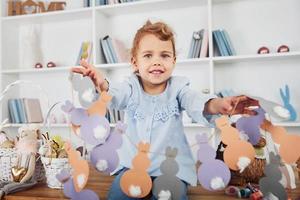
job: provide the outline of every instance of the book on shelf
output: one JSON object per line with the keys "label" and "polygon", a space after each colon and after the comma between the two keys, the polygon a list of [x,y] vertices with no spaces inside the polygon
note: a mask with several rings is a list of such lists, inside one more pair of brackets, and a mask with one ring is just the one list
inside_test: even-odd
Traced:
{"label": "book on shelf", "polygon": [[220,30],[214,30],[213,33],[213,38],[214,48],[218,51],[215,51],[215,55],[225,56],[229,56],[236,55],[235,51],[232,44],[228,34],[226,30],[222,29],[218,29]]}
{"label": "book on shelf", "polygon": [[188,58],[195,58],[206,57],[208,54],[208,35],[207,30],[203,29],[201,29],[201,30],[193,32],[189,50],[188,54]]}
{"label": "book on shelf", "polygon": [[21,98],[17,98],[19,99],[9,99],[8,102],[8,107],[10,118],[10,122],[13,123],[39,123],[43,122],[43,118],[40,104],[39,99]]}
{"label": "book on shelf", "polygon": [[103,38],[100,39],[101,52],[105,59],[105,62],[108,63],[112,63],[129,62],[129,51],[121,41],[115,38],[113,38],[108,35]]}
{"label": "book on shelf", "polygon": [[139,0],[96,0],[96,5],[108,5],[117,4],[130,2],[141,1]]}
{"label": "book on shelf", "polygon": [[82,42],[80,50],[76,61],[75,65],[80,65],[80,60],[83,59],[87,61],[88,62],[90,62],[92,53],[92,42],[88,41],[83,41],[85,42]]}

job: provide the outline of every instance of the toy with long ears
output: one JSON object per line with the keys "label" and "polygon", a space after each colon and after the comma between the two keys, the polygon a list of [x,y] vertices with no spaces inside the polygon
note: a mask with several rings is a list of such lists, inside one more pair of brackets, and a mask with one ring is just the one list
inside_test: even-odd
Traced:
{"label": "toy with long ears", "polygon": [[[89,144],[94,145],[96,145],[103,144],[109,135],[110,133],[110,126],[108,120],[103,116],[101,116],[97,114],[89,116],[88,111],[80,108],[76,108],[68,101],[62,106],[62,110],[69,114],[70,116],[73,129],[79,136],[82,139]],[[80,131],[77,130],[79,129]]]}
{"label": "toy with long ears", "polygon": [[239,118],[236,123],[236,127],[239,131],[244,133],[248,135],[250,143],[254,145],[255,145],[259,142],[260,138],[260,126],[265,118],[265,111],[261,108],[259,108],[254,110],[256,113],[256,115],[253,115]]}
{"label": "toy with long ears", "polygon": [[63,189],[64,195],[72,200],[99,200],[99,198],[97,194],[93,191],[88,189],[83,189],[82,191],[78,192],[75,190],[73,179],[71,176],[71,175],[68,170],[64,169],[60,172],[60,173],[56,175],[56,177],[63,185]]}
{"label": "toy with long ears", "polygon": [[152,182],[151,178],[147,172],[147,170],[149,167],[151,163],[147,155],[147,152],[148,154],[150,148],[150,144],[141,142],[138,145],[138,152],[136,156],[134,158],[132,162],[132,169],[129,170],[125,172],[121,178],[120,183],[121,188],[123,192],[127,195],[131,197],[138,198],[142,198],[146,196],[150,193],[152,186]]}
{"label": "toy with long ears", "polygon": [[91,162],[94,167],[98,170],[102,172],[110,173],[114,171],[118,166],[119,162],[119,157],[116,150],[122,145],[122,134],[126,132],[127,125],[120,122],[117,122],[116,126],[114,130],[110,135],[104,144],[96,146],[95,146],[91,152]]}
{"label": "toy with long ears", "polygon": [[269,155],[269,157],[270,163],[266,165],[264,172],[265,173],[265,177],[261,178],[259,182],[260,189],[266,198],[268,198],[268,195],[272,194],[278,198],[280,200],[284,200],[288,199],[287,196],[285,189],[281,183],[279,181],[281,180],[282,174],[280,170],[280,157],[272,152]]}
{"label": "toy with long ears", "polygon": [[216,125],[221,131],[221,138],[223,143],[227,145],[224,151],[224,159],[225,163],[229,166],[229,168],[236,171],[236,170],[240,170],[240,172],[244,172],[243,171],[254,159],[255,155],[255,151],[253,147],[249,142],[241,140],[239,136],[238,130],[231,126],[229,122],[229,120],[227,116],[224,115],[219,118],[215,120],[216,124]]}
{"label": "toy with long ears", "polygon": [[199,145],[199,149],[197,153],[198,160],[202,163],[198,169],[198,173],[197,173],[200,184],[206,189],[211,191],[224,189],[228,184],[230,180],[231,176],[230,171],[228,167],[223,161],[216,159],[215,160],[216,154],[216,152],[213,147],[211,147],[208,143],[208,139],[206,134],[196,135],[196,139]]}
{"label": "toy with long ears", "polygon": [[289,111],[290,115],[290,116],[289,120],[291,121],[295,121],[297,118],[297,113],[294,107],[291,105],[290,100],[290,91],[288,85],[285,85],[285,94],[283,90],[283,89],[280,88],[280,95],[283,101],[284,105],[285,108]]}
{"label": "toy with long ears", "polygon": [[181,199],[184,192],[183,190],[184,186],[182,181],[178,178],[176,176],[179,170],[178,164],[175,159],[177,155],[177,148],[175,148],[167,147],[166,150],[165,154],[167,159],[163,161],[160,166],[160,170],[162,174],[155,179],[153,184],[153,188],[152,192],[154,196],[158,199],[166,199],[179,200]]}
{"label": "toy with long ears", "polygon": [[295,134],[291,134],[286,131],[283,127],[271,125],[273,124],[269,121],[265,120],[261,126],[262,129],[270,133],[271,133],[272,138],[275,143],[279,144],[279,154],[285,163],[292,164],[297,162],[297,161],[300,157],[300,136]]}
{"label": "toy with long ears", "polygon": [[76,192],[80,192],[85,186],[87,182],[89,174],[89,168],[88,163],[86,160],[82,159],[79,151],[74,150],[69,142],[66,142],[64,146],[65,149],[68,155],[68,158],[70,165],[72,168],[73,169],[72,174],[75,190]]}

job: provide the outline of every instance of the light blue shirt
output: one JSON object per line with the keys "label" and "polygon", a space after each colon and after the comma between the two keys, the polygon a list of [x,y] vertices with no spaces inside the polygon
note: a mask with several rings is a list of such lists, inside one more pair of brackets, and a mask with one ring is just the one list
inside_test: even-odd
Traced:
{"label": "light blue shirt", "polygon": [[179,166],[177,177],[194,186],[198,183],[196,174],[195,163],[184,132],[184,128],[182,120],[182,111],[186,110],[187,114],[195,121],[209,126],[208,122],[203,116],[204,105],[212,96],[206,96],[194,91],[190,89],[190,84],[187,78],[183,77],[171,77],[168,81],[166,89],[161,94],[155,95],[148,95],[143,89],[136,75],[131,75],[128,79],[121,83],[117,84],[110,83],[109,94],[113,97],[109,107],[125,111],[127,128],[126,133],[128,137],[124,136],[122,145],[118,152],[120,159],[120,165],[118,169],[125,167],[131,168],[132,164],[131,161],[137,155],[137,150],[132,143],[137,144],[142,141],[150,143],[150,152],[148,156],[151,161],[151,165],[148,169],[149,176],[157,176],[161,175],[160,168],[161,163],[165,160],[165,150],[167,146],[175,147],[179,150],[176,159]]}

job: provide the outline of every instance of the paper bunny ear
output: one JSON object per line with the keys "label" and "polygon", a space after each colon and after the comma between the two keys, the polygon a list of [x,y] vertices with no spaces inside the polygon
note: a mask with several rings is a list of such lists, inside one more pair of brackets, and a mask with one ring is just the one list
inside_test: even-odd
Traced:
{"label": "paper bunny ear", "polygon": [[165,156],[166,154],[166,157],[173,158],[175,158],[177,155],[178,149],[177,148],[173,148],[169,146],[166,148]]}
{"label": "paper bunny ear", "polygon": [[280,94],[282,99],[284,103],[284,104],[288,103],[290,99],[289,88],[286,84],[285,87],[285,93],[284,93],[282,88],[280,88]]}
{"label": "paper bunny ear", "polygon": [[141,152],[149,152],[150,146],[150,145],[151,144],[147,143],[140,142],[138,145],[138,151]]}

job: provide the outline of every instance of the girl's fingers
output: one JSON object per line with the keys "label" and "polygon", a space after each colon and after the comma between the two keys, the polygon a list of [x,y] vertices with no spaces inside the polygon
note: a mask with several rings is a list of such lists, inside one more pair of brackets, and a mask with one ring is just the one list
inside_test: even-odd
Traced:
{"label": "girl's fingers", "polygon": [[92,67],[90,64],[83,59],[80,61],[80,65],[86,69],[91,69]]}
{"label": "girl's fingers", "polygon": [[84,71],[86,71],[82,68],[75,67],[71,68],[71,71],[75,73],[84,74]]}

